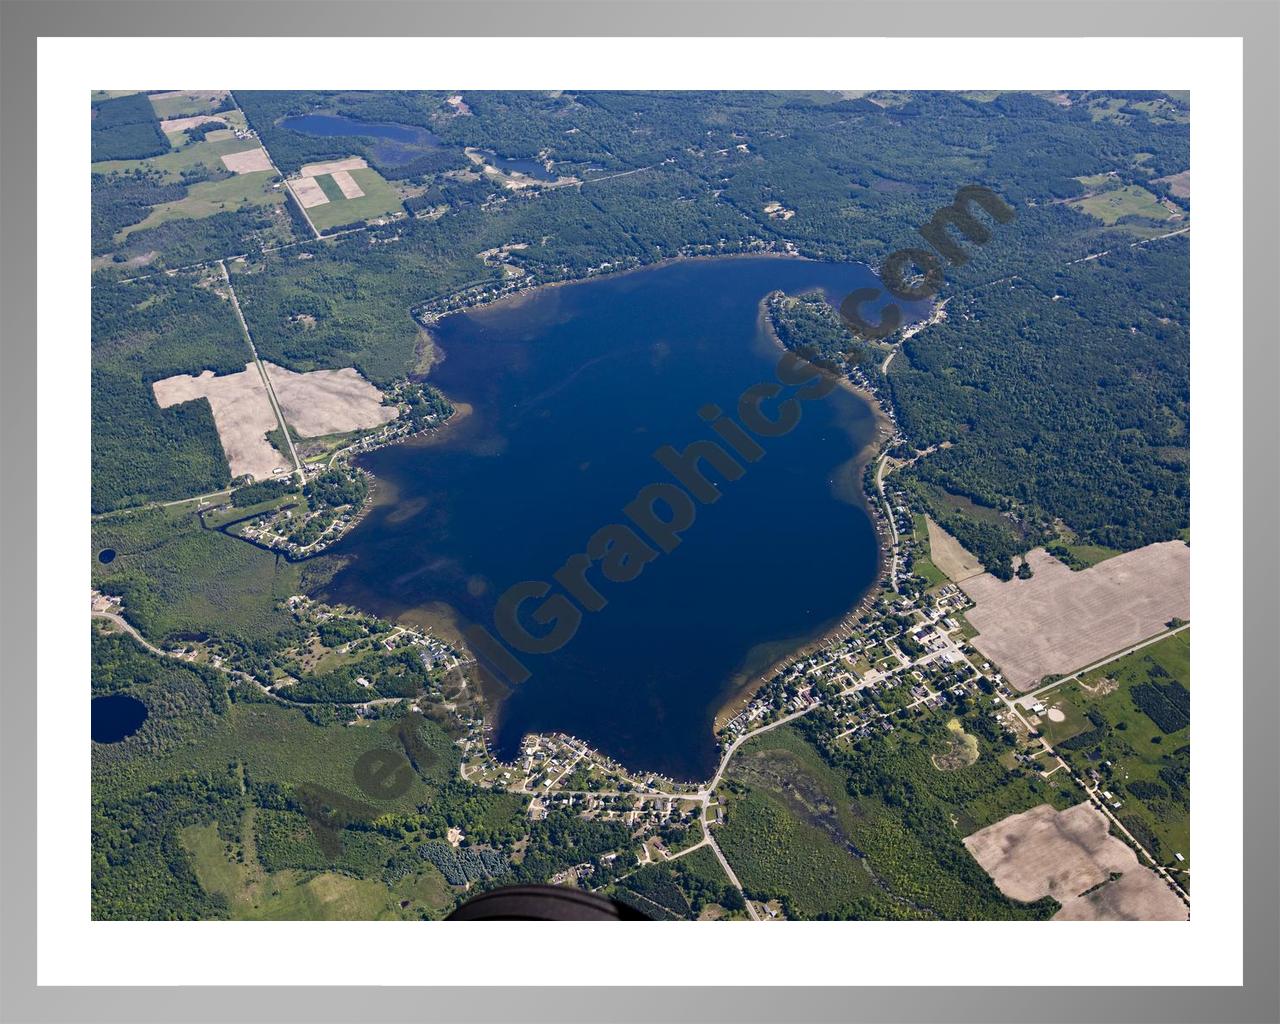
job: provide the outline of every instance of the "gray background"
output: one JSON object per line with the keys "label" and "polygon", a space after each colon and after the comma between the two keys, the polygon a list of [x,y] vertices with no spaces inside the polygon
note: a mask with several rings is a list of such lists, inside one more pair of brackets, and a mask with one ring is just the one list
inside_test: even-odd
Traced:
{"label": "gray background", "polygon": [[[0,1012],[5,1020],[208,1021],[482,1020],[487,1021],[778,1021],[1280,1021],[1278,875],[1277,632],[1280,561],[1277,556],[1278,476],[1276,281],[1280,280],[1277,147],[1280,11],[1276,2],[1184,2],[1180,0],[989,3],[678,2],[438,3],[257,0],[46,2],[0,0],[0,242],[3,252],[0,370],[0,579],[0,649],[3,659],[0,884]],[[35,416],[35,38],[42,36],[148,36],[220,36],[681,35],[806,36],[1233,36],[1245,38],[1245,391],[1244,606],[1245,691],[1244,984],[1243,988],[725,988],[608,989],[306,988],[307,978],[281,978],[293,988],[35,988],[35,593],[36,468],[30,428]],[[1084,982],[1092,956],[1124,957],[1123,948],[1092,949],[1069,926],[1027,929],[1028,947],[951,950],[973,961],[977,978],[1023,968],[1051,949],[1060,970],[1074,961]],[[849,975],[833,981],[858,982],[858,928],[848,926]],[[921,975],[926,973],[936,951],[921,951]],[[1170,949],[1168,972],[1176,979],[1179,956]],[[1151,86],[1178,88],[1175,66],[1168,80]],[[234,977],[235,953],[228,947],[227,974]],[[1098,67],[1099,87],[1105,87],[1107,68]]]}

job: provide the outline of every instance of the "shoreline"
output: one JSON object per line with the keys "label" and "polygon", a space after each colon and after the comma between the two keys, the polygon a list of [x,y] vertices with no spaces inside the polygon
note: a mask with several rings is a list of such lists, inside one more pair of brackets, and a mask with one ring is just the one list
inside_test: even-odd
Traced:
{"label": "shoreline", "polygon": [[[733,718],[748,706],[760,691],[777,675],[798,662],[803,661],[841,635],[846,634],[859,616],[874,603],[884,589],[884,568],[888,561],[888,539],[879,527],[880,511],[862,483],[866,468],[884,451],[886,444],[897,432],[897,425],[885,410],[875,392],[854,382],[845,376],[838,376],[838,384],[867,404],[873,416],[873,434],[853,459],[859,482],[858,496],[877,533],[877,566],[874,581],[852,607],[840,616],[836,623],[773,661],[760,671],[751,673],[717,709],[713,721],[713,733],[717,734]],[[765,296],[758,304],[758,321],[766,336],[782,351],[789,351],[778,336],[770,320],[767,307],[769,296]]]}
{"label": "shoreline", "polygon": [[[611,278],[660,269],[669,265],[684,262],[761,258],[787,260],[799,260],[822,264],[845,264],[862,266],[875,271],[870,264],[857,260],[817,259],[789,251],[760,250],[758,251],[686,254],[679,253],[654,260],[582,275],[526,284],[483,299],[472,304],[441,310],[430,310],[428,301],[410,308],[410,315],[420,329],[427,334],[433,346],[439,349],[430,328],[435,322],[453,314],[474,312],[502,304],[526,301],[542,291],[579,284],[603,278]],[[438,301],[450,302],[461,292]],[[518,280],[529,281],[527,276]]]}
{"label": "shoreline", "polygon": [[[459,308],[430,312],[418,306],[409,313],[431,348],[433,367],[447,358],[447,353],[430,328],[446,316],[526,301],[542,290],[589,282],[596,279],[652,271],[677,262],[763,258],[836,264],[847,263],[872,268],[862,261],[812,259],[793,252],[762,252],[677,254],[648,263],[588,275],[525,286]],[[877,567],[873,582],[850,609],[840,615],[837,621],[819,634],[792,647],[761,670],[750,674],[718,708],[712,719],[713,738],[730,718],[752,701],[757,693],[780,672],[811,655],[837,636],[846,634],[858,616],[877,599],[884,586],[883,576],[887,558],[887,540],[882,530],[877,529]],[[897,426],[884,409],[877,394],[842,375],[836,382],[868,406],[873,416],[873,432],[854,457],[854,471],[858,479],[858,499],[874,525],[879,524],[878,509],[861,483],[866,469],[897,431]],[[478,703],[481,714],[483,740],[487,754],[502,763],[490,743],[500,723],[502,698],[487,693],[481,685]],[[781,353],[787,351],[769,320],[766,295],[758,301],[758,325]],[[443,392],[457,410],[442,426],[459,423],[474,411]],[[571,738],[600,757],[609,756],[579,737]],[[393,439],[387,444],[400,444],[420,434]],[[625,767],[629,774],[644,774],[642,769]],[[430,367],[420,378],[430,381]]]}

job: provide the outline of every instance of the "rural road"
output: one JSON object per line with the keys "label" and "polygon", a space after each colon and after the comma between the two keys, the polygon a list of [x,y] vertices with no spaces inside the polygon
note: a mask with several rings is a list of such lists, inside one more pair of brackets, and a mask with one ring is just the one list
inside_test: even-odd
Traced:
{"label": "rural road", "polygon": [[1189,629],[1189,622],[1172,629],[1165,630],[1127,648],[1109,655],[1062,678],[1021,695],[1020,700],[1039,696],[1076,679],[1080,676],[1102,666]]}
{"label": "rural road", "polygon": [[[707,841],[730,882],[742,893],[743,888],[739,880],[718,846],[712,837],[710,831],[706,830]],[[744,892],[744,900],[748,912],[753,921],[762,920],[750,900],[745,898]]]}
{"label": "rural road", "polygon": [[290,432],[276,398],[272,385],[258,354],[235,292],[224,261],[220,260],[219,266],[228,290],[231,302],[265,387],[280,428],[284,434],[300,483],[305,483],[306,479],[301,462],[296,452]]}

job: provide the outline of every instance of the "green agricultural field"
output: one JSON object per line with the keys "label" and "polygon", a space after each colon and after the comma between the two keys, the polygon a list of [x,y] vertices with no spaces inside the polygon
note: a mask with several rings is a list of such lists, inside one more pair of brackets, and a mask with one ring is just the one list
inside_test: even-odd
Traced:
{"label": "green agricultural field", "polygon": [[1187,861],[1177,866],[1190,866],[1189,813],[1189,754],[1190,732],[1185,713],[1190,691],[1190,630],[1186,630],[1095,670],[1055,692],[1091,716],[1090,728],[1057,748],[1080,773],[1091,768],[1102,776],[1102,786],[1123,804],[1116,813],[1163,863],[1175,865],[1174,853],[1181,853]]}
{"label": "green agricultural field", "polygon": [[284,190],[273,188],[271,182],[275,176],[270,170],[236,175],[216,181],[203,182],[190,186],[187,196],[180,200],[155,206],[145,220],[124,229],[117,235],[117,240],[122,241],[132,232],[152,228],[169,220],[206,218],[221,212],[239,210],[249,206],[263,206],[278,205],[285,202]]}
{"label": "green agricultural field", "polygon": [[316,176],[315,180],[331,203],[345,201],[345,196],[330,174]]}
{"label": "green agricultural field", "polygon": [[127,172],[150,169],[161,172],[169,182],[181,180],[182,173],[202,164],[215,172],[224,170],[220,157],[259,148],[257,141],[236,138],[230,129],[211,130],[202,141],[192,142],[179,132],[169,136],[172,150],[162,155],[145,159],[101,161],[92,165],[91,169],[94,173]]}
{"label": "green agricultural field", "polygon": [[1071,205],[1100,220],[1108,226],[1115,224],[1121,217],[1134,216],[1165,222],[1170,220],[1171,214],[1150,191],[1136,185],[1127,185],[1082,199],[1073,201]]}
{"label": "green agricultural field", "polygon": [[332,228],[402,212],[403,208],[398,193],[379,173],[371,168],[359,168],[349,172],[364,192],[364,196],[352,199],[345,199],[330,176],[322,175],[318,180],[322,188],[330,199],[329,203],[308,208],[307,213],[317,229],[323,232]]}

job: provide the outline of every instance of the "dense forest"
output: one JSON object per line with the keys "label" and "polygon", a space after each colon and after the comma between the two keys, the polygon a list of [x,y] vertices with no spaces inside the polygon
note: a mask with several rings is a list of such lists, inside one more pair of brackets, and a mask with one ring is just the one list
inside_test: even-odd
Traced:
{"label": "dense forest", "polygon": [[217,373],[242,372],[250,357],[229,304],[190,273],[173,277],[152,277],[129,284],[100,284],[92,293],[93,509],[97,512],[215,490],[230,483],[227,461],[206,399],[160,409],[150,386],[154,381],[176,374],[198,374],[207,368]]}
{"label": "dense forest", "polygon": [[[888,385],[905,434],[917,448],[950,442],[903,472],[903,480],[928,486],[920,491],[940,519],[995,573],[1007,572],[1010,555],[1052,535],[1054,521],[1060,520],[1084,543],[1125,550],[1176,537],[1189,524],[1189,242],[1182,235],[1137,247],[1121,246],[1107,256],[1067,266],[1043,259],[1027,267],[1023,276],[959,293],[948,305],[946,319],[912,337],[889,369]],[[947,495],[959,495],[985,508],[1014,513],[1022,530],[963,512]]]}
{"label": "dense forest", "polygon": [[159,155],[169,151],[169,143],[160,126],[147,95],[143,93],[135,93],[125,96],[106,99],[93,104],[91,128],[91,158],[93,162],[126,159],[140,159]]}

